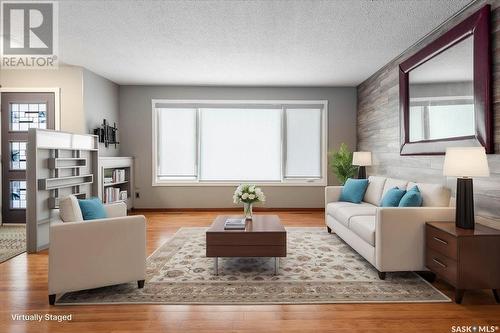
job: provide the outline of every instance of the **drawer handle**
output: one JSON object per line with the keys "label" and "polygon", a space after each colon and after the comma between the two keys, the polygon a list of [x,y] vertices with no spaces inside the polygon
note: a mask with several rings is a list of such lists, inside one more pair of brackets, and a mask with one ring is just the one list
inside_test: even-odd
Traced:
{"label": "drawer handle", "polygon": [[444,268],[447,268],[447,265],[446,265],[439,260],[435,258],[433,258],[433,261],[439,265]]}
{"label": "drawer handle", "polygon": [[443,244],[448,245],[448,242],[442,239],[437,237],[433,237],[433,239]]}

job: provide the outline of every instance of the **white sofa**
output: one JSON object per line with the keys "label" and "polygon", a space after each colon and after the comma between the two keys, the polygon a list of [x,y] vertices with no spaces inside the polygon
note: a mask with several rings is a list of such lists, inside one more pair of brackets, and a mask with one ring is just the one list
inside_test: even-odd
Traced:
{"label": "white sofa", "polygon": [[[425,222],[430,221],[453,221],[455,217],[455,208],[450,205],[450,190],[442,185],[421,183],[415,183],[404,180],[381,177],[370,176],[368,186],[363,201],[359,204],[338,201],[343,187],[341,186],[328,186],[325,190],[325,221],[329,232],[333,231],[378,270],[380,279],[385,279],[386,272],[405,271],[422,271],[427,270],[425,266]],[[395,187],[403,189],[409,189],[417,185],[423,197],[422,207],[379,207],[380,200],[388,190]]]}
{"label": "white sofa", "polygon": [[89,289],[134,281],[138,281],[139,288],[143,287],[146,274],[146,221],[144,216],[127,216],[127,209],[124,203],[105,205],[108,218],[78,222],[64,222],[60,220],[52,221],[50,229],[49,266],[48,288],[49,292],[49,304],[55,304],[56,294],[80,290]]}

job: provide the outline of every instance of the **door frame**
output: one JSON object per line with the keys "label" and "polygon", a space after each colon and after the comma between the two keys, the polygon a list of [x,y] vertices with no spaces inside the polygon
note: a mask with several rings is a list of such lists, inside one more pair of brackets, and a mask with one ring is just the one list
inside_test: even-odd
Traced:
{"label": "door frame", "polygon": [[[55,130],[60,131],[60,122],[61,118],[60,107],[60,88],[56,87],[0,87],[0,106],[1,104],[1,93],[18,93],[16,92],[25,93],[54,93],[54,126]],[[0,225],[2,225],[2,216],[0,210]],[[0,187],[1,189],[1,181],[3,181],[0,176]],[[2,194],[0,189],[0,198]],[[0,165],[1,167],[1,160]]]}

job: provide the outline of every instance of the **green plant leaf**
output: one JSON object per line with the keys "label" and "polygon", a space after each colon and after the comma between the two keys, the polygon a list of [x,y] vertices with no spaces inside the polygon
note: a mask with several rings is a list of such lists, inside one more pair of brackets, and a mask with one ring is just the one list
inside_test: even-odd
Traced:
{"label": "green plant leaf", "polygon": [[346,182],[348,178],[353,178],[357,171],[358,167],[352,165],[352,152],[350,151],[345,143],[342,143],[338,150],[333,152],[329,153],[329,165],[332,171],[342,185]]}

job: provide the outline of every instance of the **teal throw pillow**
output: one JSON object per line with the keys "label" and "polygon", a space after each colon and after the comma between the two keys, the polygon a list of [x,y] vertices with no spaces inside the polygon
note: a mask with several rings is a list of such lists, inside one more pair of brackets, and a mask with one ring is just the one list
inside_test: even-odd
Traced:
{"label": "teal throw pillow", "polygon": [[420,191],[416,185],[406,192],[406,193],[401,199],[399,203],[399,207],[420,207],[422,204],[423,199]]}
{"label": "teal throw pillow", "polygon": [[382,200],[380,206],[383,207],[398,207],[399,203],[401,199],[405,194],[407,190],[403,190],[396,187],[393,188],[387,191]]}
{"label": "teal throw pillow", "polygon": [[100,199],[96,197],[94,197],[87,199],[82,199],[78,200],[78,201],[84,220],[91,220],[98,219],[107,218],[107,214],[105,208]]}
{"label": "teal throw pillow", "polygon": [[356,203],[361,203],[368,185],[368,179],[353,179],[349,178],[344,185],[340,196],[339,201],[342,201]]}

